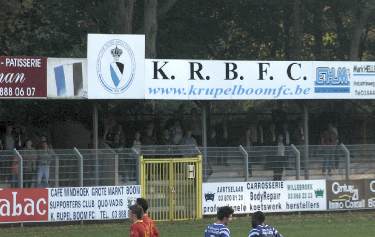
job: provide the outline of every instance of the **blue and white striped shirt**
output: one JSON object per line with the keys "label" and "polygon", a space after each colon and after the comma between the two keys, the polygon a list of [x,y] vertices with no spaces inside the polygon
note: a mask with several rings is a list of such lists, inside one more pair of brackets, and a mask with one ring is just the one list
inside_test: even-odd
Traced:
{"label": "blue and white striped shirt", "polygon": [[258,225],[258,226],[252,229],[249,233],[248,237],[282,237],[282,236],[276,229],[271,226],[265,225]]}
{"label": "blue and white striped shirt", "polygon": [[216,223],[208,226],[205,231],[204,237],[230,237],[230,231],[228,227],[222,224],[216,224]]}

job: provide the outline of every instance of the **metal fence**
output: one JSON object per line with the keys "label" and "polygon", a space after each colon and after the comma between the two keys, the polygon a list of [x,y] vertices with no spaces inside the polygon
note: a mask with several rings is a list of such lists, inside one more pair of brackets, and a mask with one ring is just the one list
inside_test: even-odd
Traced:
{"label": "metal fence", "polygon": [[284,146],[218,147],[171,146],[143,146],[135,148],[113,149],[75,149],[46,151],[34,150],[24,150],[0,151],[0,187],[45,187],[114,185],[139,184],[139,157],[154,158],[187,157],[202,155],[203,159],[203,181],[208,182],[227,182],[261,180],[325,179],[339,180],[348,179],[375,178],[375,144],[357,145],[346,145],[341,144],[336,146]]}

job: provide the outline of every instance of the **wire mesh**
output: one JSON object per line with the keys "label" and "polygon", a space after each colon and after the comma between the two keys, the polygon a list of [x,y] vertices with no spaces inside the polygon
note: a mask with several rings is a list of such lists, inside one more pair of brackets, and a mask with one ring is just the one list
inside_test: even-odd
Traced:
{"label": "wire mesh", "polygon": [[0,151],[0,187],[18,187],[19,183],[19,163],[17,158],[14,152],[12,151]]}
{"label": "wire mesh", "polygon": [[297,172],[296,155],[291,147],[287,146],[254,146],[246,148],[249,158],[249,172],[250,180],[278,180],[295,179]]}
{"label": "wire mesh", "polygon": [[88,150],[90,149],[82,150],[78,150],[83,157],[83,182],[85,186],[112,185],[129,185],[137,183],[138,175],[138,161],[139,155],[134,149],[128,148],[124,148],[120,149],[110,149]]}
{"label": "wire mesh", "polygon": [[204,181],[211,182],[217,182],[229,180],[234,181],[243,181],[245,176],[244,163],[244,157],[239,147],[199,147],[200,150],[203,157],[203,177]]}

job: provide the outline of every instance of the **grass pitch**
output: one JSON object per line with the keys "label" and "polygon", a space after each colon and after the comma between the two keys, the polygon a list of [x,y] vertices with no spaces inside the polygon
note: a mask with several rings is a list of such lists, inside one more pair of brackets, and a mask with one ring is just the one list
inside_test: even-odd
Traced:
{"label": "grass pitch", "polygon": [[[375,212],[347,212],[345,213],[323,214],[305,214],[299,215],[295,214],[291,215],[275,214],[267,217],[267,223],[275,227],[286,237],[351,237],[355,236],[368,237],[374,237],[375,229]],[[75,225],[53,226],[27,227],[22,228],[18,227],[2,227],[0,224],[0,236],[3,237],[101,237],[124,237],[129,236],[129,221],[124,223],[106,224],[93,224]],[[206,218],[199,221],[167,222],[161,222],[157,223],[161,233],[161,237],[202,237],[206,225],[214,221],[214,218]],[[250,226],[250,217],[236,217],[230,225],[231,233],[231,237],[247,237]]]}

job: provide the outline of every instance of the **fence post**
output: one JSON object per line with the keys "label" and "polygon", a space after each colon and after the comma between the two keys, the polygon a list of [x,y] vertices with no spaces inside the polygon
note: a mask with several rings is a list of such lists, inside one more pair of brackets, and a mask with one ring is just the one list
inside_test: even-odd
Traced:
{"label": "fence post", "polygon": [[59,158],[56,154],[55,157],[55,187],[59,187]]}
{"label": "fence post", "polygon": [[294,153],[296,156],[296,180],[299,180],[300,178],[301,165],[300,156],[300,152],[294,144],[291,144],[291,148]]}
{"label": "fence post", "polygon": [[340,146],[344,152],[345,154],[345,162],[346,160],[345,167],[346,172],[345,170],[346,181],[347,180],[351,179],[350,178],[350,165],[351,161],[350,156],[350,152],[347,148],[342,142],[340,145]]}
{"label": "fence post", "polygon": [[140,159],[142,159],[142,157],[140,153],[137,149],[133,147],[132,150],[136,155],[137,159],[136,157],[136,181],[139,186],[140,183]]}
{"label": "fence post", "polygon": [[248,153],[242,145],[239,146],[240,151],[244,157],[244,168],[245,180],[243,181],[247,182],[249,178],[249,161],[248,157],[249,159]]}
{"label": "fence post", "polygon": [[18,183],[19,188],[23,188],[23,158],[20,153],[19,153],[17,149],[14,148],[14,152],[16,157],[17,157],[19,163],[18,165],[19,177],[19,181],[18,179],[19,185]]}
{"label": "fence post", "polygon": [[115,185],[118,186],[119,184],[119,157],[117,151],[115,154],[115,173],[114,171],[115,177]]}
{"label": "fence post", "polygon": [[82,155],[76,147],[75,146],[74,151],[78,159],[79,165],[79,186],[83,187],[83,157]]}

